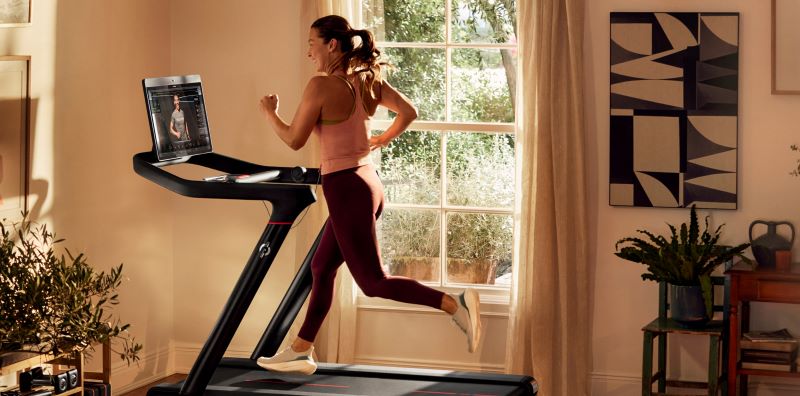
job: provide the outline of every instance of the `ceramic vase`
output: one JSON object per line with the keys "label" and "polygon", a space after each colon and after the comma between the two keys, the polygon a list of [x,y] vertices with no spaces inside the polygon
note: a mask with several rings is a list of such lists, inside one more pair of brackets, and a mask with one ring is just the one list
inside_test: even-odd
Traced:
{"label": "ceramic vase", "polygon": [[[759,268],[768,269],[775,269],[776,265],[776,251],[783,250],[791,250],[795,235],[795,230],[792,224],[787,221],[772,221],[756,220],[751,223],[749,230],[749,235],[752,251]],[[787,238],[777,233],[777,227],[781,225],[788,226],[791,231],[791,237]],[[753,233],[754,227],[760,224],[767,227],[766,233],[754,238]]]}

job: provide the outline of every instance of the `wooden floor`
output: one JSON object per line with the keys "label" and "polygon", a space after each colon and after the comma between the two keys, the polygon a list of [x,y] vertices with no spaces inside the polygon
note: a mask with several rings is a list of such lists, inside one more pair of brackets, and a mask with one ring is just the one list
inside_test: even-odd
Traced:
{"label": "wooden floor", "polygon": [[166,382],[169,383],[173,383],[178,382],[186,378],[186,374],[176,374],[166,378],[144,386],[134,390],[124,393],[119,396],[146,396],[147,390],[152,386],[157,384]]}

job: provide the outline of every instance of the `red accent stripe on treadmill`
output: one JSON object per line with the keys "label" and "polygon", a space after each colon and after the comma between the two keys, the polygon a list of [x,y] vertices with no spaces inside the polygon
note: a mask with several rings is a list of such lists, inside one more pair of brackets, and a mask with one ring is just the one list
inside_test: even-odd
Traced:
{"label": "red accent stripe on treadmill", "polygon": [[277,222],[271,221],[267,223],[269,224],[282,225],[291,225],[294,223],[292,222]]}
{"label": "red accent stripe on treadmill", "polygon": [[305,386],[327,387],[338,388],[349,388],[350,386],[343,385],[325,384],[309,383],[303,384]]}
{"label": "red accent stripe on treadmill", "polygon": [[424,394],[441,395],[452,395],[473,396],[496,396],[498,395],[490,394],[483,394],[461,393],[449,392],[437,391],[413,391],[412,393]]}
{"label": "red accent stripe on treadmill", "polygon": [[298,383],[286,381],[277,380],[261,379],[256,379],[252,380],[247,380],[244,382],[258,382],[289,385],[312,386],[321,387],[342,388],[348,388],[351,386],[343,385],[326,384],[310,383]]}

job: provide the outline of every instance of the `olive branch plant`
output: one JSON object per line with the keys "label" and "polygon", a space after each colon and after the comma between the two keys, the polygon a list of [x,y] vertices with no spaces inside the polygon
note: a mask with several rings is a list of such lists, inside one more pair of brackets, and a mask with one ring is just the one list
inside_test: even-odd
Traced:
{"label": "olive branch plant", "polygon": [[66,255],[56,253],[55,246],[65,240],[59,238],[44,225],[39,225],[27,220],[27,213],[22,213],[22,220],[7,227],[4,221],[0,223],[0,295],[2,299],[0,306],[0,353],[25,351],[58,355],[95,350],[92,344],[115,340],[122,342],[122,350],[111,350],[128,364],[139,361],[139,354],[142,348],[128,332],[129,324],[124,324],[111,312],[119,302],[118,288],[122,282],[122,264],[111,268],[108,273],[102,271],[96,272],[87,262],[84,254],[74,255],[65,247]]}

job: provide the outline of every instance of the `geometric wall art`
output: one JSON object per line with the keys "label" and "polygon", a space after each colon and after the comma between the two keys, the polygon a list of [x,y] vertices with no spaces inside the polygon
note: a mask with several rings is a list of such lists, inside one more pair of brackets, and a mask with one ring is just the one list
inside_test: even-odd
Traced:
{"label": "geometric wall art", "polygon": [[643,13],[613,12],[610,18],[610,158],[609,203],[616,206],[685,207],[737,209],[738,55],[739,13]]}

